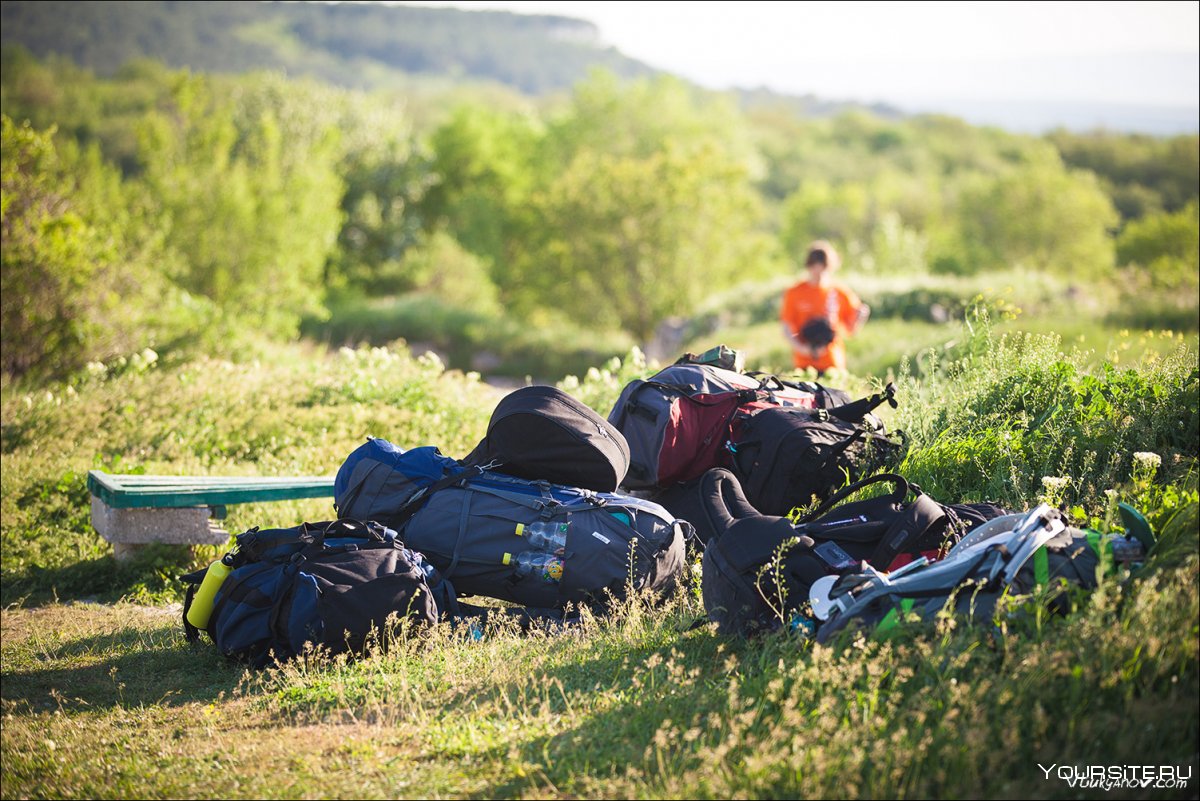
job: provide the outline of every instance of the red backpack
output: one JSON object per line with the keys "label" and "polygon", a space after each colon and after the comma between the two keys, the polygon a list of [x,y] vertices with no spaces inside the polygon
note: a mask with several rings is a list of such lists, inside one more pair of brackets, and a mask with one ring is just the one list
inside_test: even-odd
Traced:
{"label": "red backpack", "polygon": [[743,373],[707,364],[675,363],[647,379],[633,381],[624,388],[607,419],[623,434],[630,448],[630,466],[623,485],[629,489],[656,489],[696,478],[712,467],[732,466],[729,446],[736,418],[761,409],[779,407],[814,409],[839,404],[849,399],[843,392],[813,383],[792,383],[770,374]]}

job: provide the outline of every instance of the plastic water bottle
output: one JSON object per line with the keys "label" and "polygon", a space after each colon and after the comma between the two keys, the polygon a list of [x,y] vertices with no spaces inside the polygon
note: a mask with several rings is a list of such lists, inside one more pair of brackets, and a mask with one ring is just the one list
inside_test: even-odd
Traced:
{"label": "plastic water bottle", "polygon": [[236,551],[232,551],[225,554],[222,558],[211,563],[198,589],[193,598],[187,614],[187,621],[197,629],[205,629],[209,622],[214,606],[215,594],[233,569],[234,558]]}
{"label": "plastic water bottle", "polygon": [[516,529],[517,536],[524,536],[533,548],[561,556],[565,553],[566,540],[570,522],[558,523],[538,521],[528,524],[517,523]]}
{"label": "plastic water bottle", "polygon": [[518,554],[514,557],[512,553],[504,553],[502,564],[514,566],[518,577],[536,576],[547,582],[560,582],[563,572],[563,560],[559,556],[541,551],[526,551]]}

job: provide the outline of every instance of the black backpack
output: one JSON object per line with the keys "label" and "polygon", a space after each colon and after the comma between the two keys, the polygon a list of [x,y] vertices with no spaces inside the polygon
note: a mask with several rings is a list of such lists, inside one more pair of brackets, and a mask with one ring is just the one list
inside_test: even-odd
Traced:
{"label": "black backpack", "polygon": [[837,487],[894,464],[901,451],[901,444],[887,435],[880,420],[870,412],[885,402],[896,407],[894,385],[888,384],[884,391],[862,399],[827,409],[806,409],[782,407],[754,409],[743,419],[735,422],[732,443],[732,470],[738,477],[751,504],[763,514],[786,515],[792,508],[827,498]]}
{"label": "black backpack", "polygon": [[[311,647],[320,647],[332,653],[360,651],[373,636],[383,644],[390,618],[416,629],[434,623],[442,610],[454,609],[454,591],[421,554],[406,548],[395,532],[376,522],[342,519],[282,529],[251,529],[236,537],[236,547],[226,559],[231,570],[218,587],[205,631],[225,656],[260,667],[305,653]],[[189,640],[198,640],[199,632],[187,619],[197,591],[207,572],[207,568],[182,578],[189,585],[184,602],[184,627]]]}
{"label": "black backpack", "polygon": [[461,462],[468,466],[487,466],[513,476],[606,492],[614,492],[624,479],[630,465],[630,449],[622,433],[605,419],[581,402],[553,386],[534,385],[514,390],[499,402],[490,419],[486,435]]}
{"label": "black backpack", "polygon": [[[896,474],[880,474],[848,486],[794,525],[787,517],[759,514],[746,498],[735,476],[724,470],[716,470],[703,485],[707,488],[692,522],[698,532],[706,527],[709,537],[703,556],[702,595],[706,611],[722,634],[748,634],[774,628],[791,618],[808,600],[811,585],[824,576],[857,572],[865,560],[883,571],[922,556],[935,558],[977,525],[1006,513],[995,504],[942,505]],[[838,505],[846,497],[875,483],[892,483],[892,493]]]}

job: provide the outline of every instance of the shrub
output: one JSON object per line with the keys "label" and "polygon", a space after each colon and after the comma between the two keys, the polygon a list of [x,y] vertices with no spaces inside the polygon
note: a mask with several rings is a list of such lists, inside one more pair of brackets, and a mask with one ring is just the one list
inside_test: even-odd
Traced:
{"label": "shrub", "polygon": [[896,422],[909,436],[912,446],[900,471],[941,499],[952,501],[989,498],[1019,509],[1040,496],[1043,476],[1067,478],[1063,501],[1100,507],[1103,490],[1122,485],[1130,478],[1135,452],[1154,452],[1162,458],[1162,481],[1179,481],[1196,468],[1198,439],[1196,353],[1181,343],[1172,355],[1120,370],[1108,362],[1095,374],[1085,371],[1081,353],[1063,354],[1058,336],[1023,334],[995,335],[985,313],[975,317],[972,333],[954,355],[934,368],[922,383],[908,375],[900,380],[902,394],[908,398],[897,411]]}

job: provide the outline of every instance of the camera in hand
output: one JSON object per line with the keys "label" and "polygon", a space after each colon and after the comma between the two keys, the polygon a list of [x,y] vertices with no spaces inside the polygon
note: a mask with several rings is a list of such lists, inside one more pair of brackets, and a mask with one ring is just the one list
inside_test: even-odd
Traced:
{"label": "camera in hand", "polygon": [[800,330],[799,337],[802,342],[814,348],[823,349],[833,342],[835,334],[833,328],[827,318],[819,317],[808,321]]}

